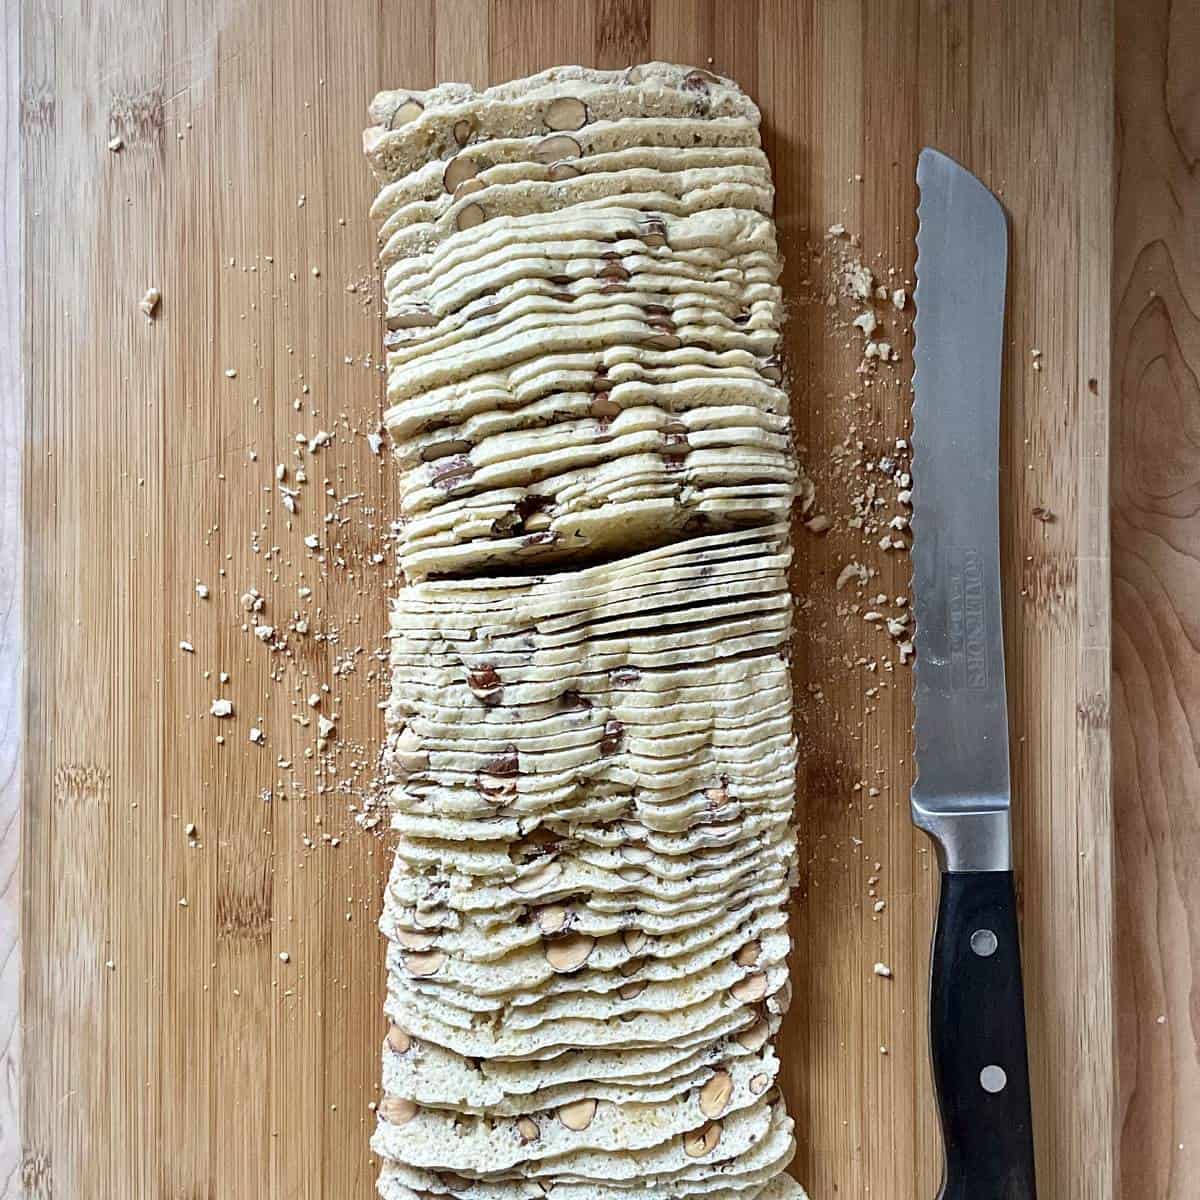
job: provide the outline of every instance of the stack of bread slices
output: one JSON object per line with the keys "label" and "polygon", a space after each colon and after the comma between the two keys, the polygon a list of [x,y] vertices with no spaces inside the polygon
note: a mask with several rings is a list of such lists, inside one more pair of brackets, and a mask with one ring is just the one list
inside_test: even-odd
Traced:
{"label": "stack of bread slices", "polygon": [[785,1172],[794,1151],[793,1127],[780,1098],[774,1037],[789,1003],[787,903],[797,864],[792,815],[796,763],[789,664],[788,516],[797,479],[778,355],[782,312],[769,166],[759,144],[759,110],[729,79],[655,62],[618,73],[565,67],[481,92],[460,84],[376,96],[364,144],[382,186],[377,202],[387,307],[388,429],[400,469],[399,559],[408,582],[391,609],[391,690],[384,761],[399,839],[381,921],[389,944],[384,1089],[375,1136],[384,1198],[623,1200],[639,1197],[781,1200],[804,1195]]}

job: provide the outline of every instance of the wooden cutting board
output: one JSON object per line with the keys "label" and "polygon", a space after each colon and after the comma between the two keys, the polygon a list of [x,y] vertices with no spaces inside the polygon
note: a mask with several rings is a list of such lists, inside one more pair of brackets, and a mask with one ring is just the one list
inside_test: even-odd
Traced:
{"label": "wooden cutting board", "polygon": [[[804,872],[795,907],[794,1002],[784,1037],[786,1093],[800,1133],[794,1170],[816,1196],[908,1200],[935,1194],[941,1162],[925,1055],[924,992],[937,868],[909,824],[911,682],[885,633],[851,612],[833,583],[850,560],[877,568],[878,591],[894,597],[907,588],[907,556],[866,545],[848,522],[874,462],[907,435],[912,347],[905,315],[891,317],[901,362],[876,377],[859,375],[860,338],[825,301],[835,223],[888,288],[912,281],[916,151],[930,143],[956,156],[996,189],[1011,213],[1013,242],[1005,397],[1004,553],[1016,806],[1039,1161],[1045,1197],[1111,1195],[1114,1104],[1108,755],[1108,397],[1112,32],[1104,0],[1041,4],[741,0],[351,0],[335,6],[291,0],[102,0],[53,6],[26,0],[22,68],[26,368],[24,885],[23,1180],[37,1197],[370,1197],[375,1166],[367,1146],[382,1033],[383,945],[373,925],[389,857],[386,840],[352,820],[380,736],[381,640],[389,567],[376,561],[393,508],[390,472],[367,444],[383,403],[371,180],[358,148],[368,100],[377,88],[462,79],[483,85],[565,62],[614,67],[656,57],[707,66],[736,78],[762,105],[791,305],[788,345],[798,437],[831,531],[798,530],[796,653]],[[296,515],[285,509],[274,465],[307,469]],[[291,628],[286,653],[255,637],[252,625]],[[316,714],[337,714],[329,753],[317,752]],[[151,285],[163,295],[152,322],[137,307]],[[217,695],[234,700],[234,718],[208,716]],[[242,607],[251,588],[266,598],[261,614]],[[332,444],[294,452],[323,429]]]}

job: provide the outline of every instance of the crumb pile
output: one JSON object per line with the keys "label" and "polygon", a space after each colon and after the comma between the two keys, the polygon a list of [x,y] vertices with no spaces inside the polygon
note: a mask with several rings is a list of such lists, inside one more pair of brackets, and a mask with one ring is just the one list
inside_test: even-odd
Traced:
{"label": "crumb pile", "polygon": [[774,1037],[789,1003],[787,905],[796,870],[787,521],[798,481],[778,352],[782,311],[770,170],[759,143],[759,110],[729,79],[657,62],[618,73],[565,67],[479,93],[464,85],[377,96],[364,146],[383,187],[372,211],[380,223],[387,312],[388,431],[401,476],[397,552],[409,584],[394,601],[384,764],[398,845],[381,924],[389,943],[384,1088],[373,1146],[383,1161],[379,1192],[389,1200],[435,1195],[470,1200],[614,1200],[638,1195],[784,1200],[804,1193],[785,1173],[795,1145],[780,1095]]}

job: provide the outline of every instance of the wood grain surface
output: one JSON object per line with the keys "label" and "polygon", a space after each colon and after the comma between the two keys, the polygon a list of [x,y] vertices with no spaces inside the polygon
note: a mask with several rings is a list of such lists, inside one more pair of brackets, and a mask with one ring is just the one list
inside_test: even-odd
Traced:
{"label": "wood grain surface", "polygon": [[[1108,778],[1108,456],[1112,27],[1107,0],[945,4],[930,0],[348,0],[336,8],[308,0],[24,0],[21,79],[26,337],[23,1192],[32,1197],[370,1197],[375,1169],[367,1146],[382,1031],[383,945],[374,928],[388,843],[356,826],[381,729],[379,650],[390,574],[380,555],[391,510],[389,472],[366,445],[382,408],[371,181],[358,149],[367,101],[376,89],[458,78],[484,84],[565,62],[618,66],[654,56],[711,66],[736,78],[762,105],[791,310],[787,344],[799,441],[832,531],[819,537],[798,526],[796,672],[803,753],[800,815],[805,864],[795,910],[794,1003],[784,1037],[785,1085],[801,1142],[794,1169],[815,1196],[908,1200],[936,1194],[940,1160],[926,1061],[925,979],[937,868],[909,822],[911,682],[887,636],[852,612],[833,582],[850,560],[878,570],[870,588],[895,597],[907,588],[907,556],[866,544],[848,520],[876,462],[907,432],[912,351],[906,315],[888,316],[902,361],[876,378],[857,373],[862,347],[844,305],[825,305],[837,253],[859,254],[890,287],[912,281],[916,151],[930,143],[958,157],[1001,195],[1013,219],[1005,399],[1003,540],[1017,828],[1039,1161],[1045,1197],[1112,1196],[1115,1099],[1110,988],[1112,844]],[[339,727],[331,753],[319,753],[307,698],[315,690]],[[309,472],[293,516],[276,490],[275,464]],[[256,639],[253,622],[288,630],[286,652]],[[253,586],[267,599],[263,615],[247,614],[239,598]],[[163,293],[153,322],[137,306],[151,284]],[[319,429],[335,434],[328,448],[295,453]],[[233,719],[207,715],[218,694],[234,700]],[[824,235],[837,222],[862,245]]]}
{"label": "wood grain surface", "polygon": [[1200,643],[1196,599],[1200,594],[1200,178],[1200,90],[1194,65],[1200,50],[1200,5],[1122,0],[1117,5],[1116,101],[1118,146],[1113,295],[1113,756],[1117,846],[1117,943],[1120,1061],[1120,1157],[1123,1194],[1179,1200],[1195,1195],[1200,1174],[1200,902]]}
{"label": "wood grain surface", "polygon": [[0,22],[5,37],[0,52],[0,171],[0,261],[6,266],[6,286],[0,290],[0,1197],[15,1196],[19,1189],[21,1157],[20,1122],[21,1038],[20,1025],[21,951],[21,883],[20,868],[22,704],[23,674],[21,599],[23,590],[21,522],[21,469],[24,402],[21,345],[22,284],[19,206],[19,63],[16,6],[9,4]]}

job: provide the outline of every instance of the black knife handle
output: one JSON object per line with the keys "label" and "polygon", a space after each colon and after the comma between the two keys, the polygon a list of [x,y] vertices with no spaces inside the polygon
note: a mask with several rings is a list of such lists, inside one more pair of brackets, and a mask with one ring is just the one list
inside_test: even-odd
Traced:
{"label": "black knife handle", "polygon": [[941,878],[941,895],[932,956],[930,1002],[932,1066],[945,1144],[946,1177],[938,1200],[1034,1200],[1036,1194],[1026,1030],[1013,872],[944,872]]}

